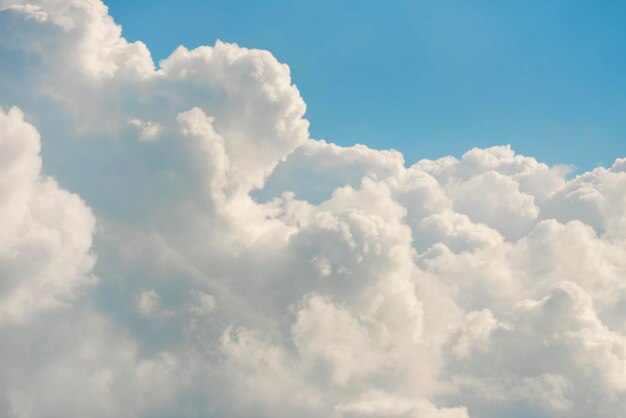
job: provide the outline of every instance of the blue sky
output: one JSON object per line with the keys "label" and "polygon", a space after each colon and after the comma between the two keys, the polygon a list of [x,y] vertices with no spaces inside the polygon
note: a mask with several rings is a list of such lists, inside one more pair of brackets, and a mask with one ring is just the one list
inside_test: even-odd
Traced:
{"label": "blue sky", "polygon": [[161,0],[155,1],[109,0],[110,12],[123,27],[126,38],[146,41],[156,60],[166,57],[179,43],[191,47],[212,43],[218,39],[250,47],[267,49],[291,67],[293,78],[307,103],[312,136],[347,145],[358,142],[377,148],[396,148],[404,153],[408,162],[451,154],[458,155],[471,147],[510,143],[517,151],[551,163],[574,164],[578,170],[611,163],[615,158],[626,154],[626,49],[626,4],[622,2],[542,1],[518,2],[315,1],[238,1]]}

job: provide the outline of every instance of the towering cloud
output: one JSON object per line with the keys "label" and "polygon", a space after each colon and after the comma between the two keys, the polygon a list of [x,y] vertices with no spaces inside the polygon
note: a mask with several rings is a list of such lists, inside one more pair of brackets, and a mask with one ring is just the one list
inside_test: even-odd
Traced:
{"label": "towering cloud", "polygon": [[0,0],[0,147],[0,415],[14,417],[360,417],[447,418],[529,416],[618,418],[626,412],[626,159],[569,179],[566,167],[550,167],[505,146],[470,150],[463,156],[420,161],[407,167],[401,153],[360,146],[342,147],[309,137],[304,102],[290,79],[289,68],[267,52],[221,43],[190,50],[180,47],[156,66],[145,44],[127,42],[100,0]]}
{"label": "towering cloud", "polygon": [[63,306],[71,303],[79,288],[94,281],[90,273],[95,259],[90,252],[94,222],[93,215],[80,198],[59,187],[55,180],[41,174],[40,141],[38,132],[24,120],[24,115],[20,109],[12,108],[6,113],[0,110],[0,146],[2,150],[0,157],[0,231],[0,271],[2,278],[0,294],[0,324],[21,323],[42,310]]}

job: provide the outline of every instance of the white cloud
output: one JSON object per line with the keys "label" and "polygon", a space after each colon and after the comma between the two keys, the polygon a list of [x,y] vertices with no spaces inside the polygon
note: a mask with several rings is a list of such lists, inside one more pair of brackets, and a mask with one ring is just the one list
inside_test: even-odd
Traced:
{"label": "white cloud", "polygon": [[430,401],[423,399],[407,399],[374,390],[365,393],[357,400],[340,404],[335,407],[335,411],[339,412],[342,417],[359,417],[363,418],[368,417],[381,417],[391,418],[396,417],[417,418],[421,417],[438,418],[464,418],[468,417],[467,411],[463,408],[450,408],[438,409]]}
{"label": "white cloud", "polygon": [[86,204],[42,172],[39,134],[16,107],[0,115],[0,368],[0,416],[134,417],[147,416],[353,417],[490,418],[531,410],[542,416],[614,418],[626,410],[626,220],[626,176],[623,159],[568,180],[564,166],[549,167],[506,146],[471,150],[462,156],[420,161],[407,168],[400,152],[372,150],[364,146],[343,147],[309,138],[304,104],[287,68],[267,52],[222,43],[190,50],[180,47],[156,68],[144,43],[128,43],[98,0],[1,0],[0,15],[0,59],[14,64],[0,67],[0,95],[3,105],[19,104],[39,128],[52,157],[46,166],[62,184],[71,183],[98,216],[98,229]]}
{"label": "white cloud", "polygon": [[159,124],[155,122],[149,121],[144,121],[137,119],[132,119],[127,123],[130,125],[139,128],[139,140],[148,142],[156,140],[161,135],[163,131],[163,127]]}
{"label": "white cloud", "polygon": [[38,132],[24,120],[24,115],[20,109],[12,108],[6,113],[0,109],[0,146],[2,150],[0,166],[0,275],[2,282],[0,289],[0,328],[4,322],[25,321],[32,315],[42,310],[65,305],[73,299],[80,288],[94,281],[90,273],[94,258],[90,251],[95,218],[81,199],[63,189],[51,178],[41,174],[40,141]]}

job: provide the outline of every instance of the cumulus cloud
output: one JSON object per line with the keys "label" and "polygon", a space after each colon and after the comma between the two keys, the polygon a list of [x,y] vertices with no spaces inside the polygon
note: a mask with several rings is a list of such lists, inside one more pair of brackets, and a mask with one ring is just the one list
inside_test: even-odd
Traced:
{"label": "cumulus cloud", "polygon": [[157,139],[161,134],[164,128],[159,124],[154,122],[148,121],[144,121],[137,119],[131,119],[128,124],[135,127],[139,129],[139,141],[153,141]]}
{"label": "cumulus cloud", "polygon": [[[190,50],[181,46],[156,66],[143,42],[128,43],[100,0],[0,0],[0,60],[12,64],[0,67],[0,104],[9,110],[0,112],[0,355],[0,415],[22,417],[208,417],[368,417],[447,418],[529,416],[618,418],[626,413],[626,176],[624,160],[569,178],[567,167],[545,165],[506,146],[470,150],[462,156],[419,161],[407,167],[400,152],[375,150],[362,145],[343,147],[309,137],[304,104],[287,68],[269,53],[220,42]],[[41,163],[40,141],[50,158]]]}
{"label": "cumulus cloud", "polygon": [[0,290],[0,323],[26,321],[28,317],[43,310],[69,304],[81,287],[95,281],[90,272],[95,259],[90,251],[95,220],[91,212],[80,198],[61,188],[53,179],[41,174],[40,137],[35,128],[24,120],[24,115],[20,109],[12,108],[7,112],[0,110],[0,144],[2,151],[0,158],[0,226],[2,233],[0,240],[0,274],[3,280]]}

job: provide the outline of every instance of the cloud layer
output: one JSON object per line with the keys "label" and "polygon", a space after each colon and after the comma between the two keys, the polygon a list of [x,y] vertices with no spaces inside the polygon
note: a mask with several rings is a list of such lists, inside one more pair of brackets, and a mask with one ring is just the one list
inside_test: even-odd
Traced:
{"label": "cloud layer", "polygon": [[304,102],[290,79],[289,68],[267,52],[221,43],[189,50],[181,46],[157,66],[142,42],[128,43],[100,0],[0,0],[0,226],[0,415],[11,417],[329,417],[340,418],[595,417],[618,418],[626,415],[626,158],[569,179],[567,167],[550,167],[505,146],[470,150],[459,159],[423,160],[407,167],[400,152],[373,150],[361,145],[342,147],[309,137]]}

